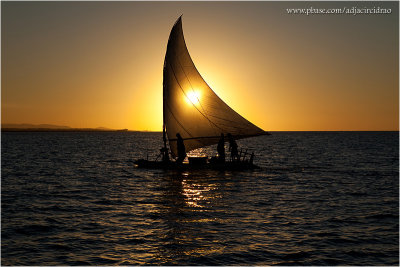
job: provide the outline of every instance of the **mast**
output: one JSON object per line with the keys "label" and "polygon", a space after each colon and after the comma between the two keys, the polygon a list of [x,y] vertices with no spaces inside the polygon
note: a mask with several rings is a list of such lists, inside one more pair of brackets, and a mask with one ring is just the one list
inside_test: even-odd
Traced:
{"label": "mast", "polygon": [[[165,81],[165,77],[163,77],[163,146],[162,151],[163,161],[169,161],[169,157],[167,145],[166,125],[165,115],[166,103],[166,94]],[[163,72],[163,76],[165,76],[165,66],[166,68],[165,59],[164,61]]]}

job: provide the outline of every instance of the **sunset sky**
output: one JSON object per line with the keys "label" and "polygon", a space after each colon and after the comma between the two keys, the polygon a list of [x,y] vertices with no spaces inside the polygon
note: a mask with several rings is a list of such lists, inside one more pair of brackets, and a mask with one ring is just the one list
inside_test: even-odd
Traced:
{"label": "sunset sky", "polygon": [[[182,13],[183,29],[189,52],[200,73],[216,94],[241,115],[266,131],[359,130],[399,130],[399,29],[398,2],[255,2],[1,2],[1,123],[53,124],[81,128],[105,127],[119,129],[162,131],[162,74],[168,36],[175,21]],[[393,13],[364,15],[334,14],[295,15],[287,13],[286,8],[340,8],[352,6],[390,8]]]}

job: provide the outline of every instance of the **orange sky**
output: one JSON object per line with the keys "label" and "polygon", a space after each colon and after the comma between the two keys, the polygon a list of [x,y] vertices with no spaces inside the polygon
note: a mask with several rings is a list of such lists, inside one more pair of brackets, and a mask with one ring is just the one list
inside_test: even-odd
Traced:
{"label": "orange sky", "polygon": [[[266,131],[293,130],[398,130],[399,54],[398,2],[379,2],[380,7],[391,8],[392,14],[358,15],[288,15],[285,8],[307,7],[324,8],[342,7],[350,2],[297,2],[48,2],[1,2],[2,60],[2,123],[54,124],[75,127],[104,127],[121,129],[162,131],[162,68],[169,33],[176,19],[183,13],[183,28],[188,48],[194,62],[205,80],[222,99],[241,115]],[[377,3],[352,2],[354,6],[377,6]]]}

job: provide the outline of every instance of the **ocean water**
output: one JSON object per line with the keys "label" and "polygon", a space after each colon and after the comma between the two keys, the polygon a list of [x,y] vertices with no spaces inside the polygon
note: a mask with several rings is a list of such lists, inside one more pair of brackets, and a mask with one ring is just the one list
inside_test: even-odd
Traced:
{"label": "ocean water", "polygon": [[136,169],[132,164],[135,159],[155,156],[162,143],[160,133],[108,132],[3,132],[1,136],[1,265],[8,265],[399,265],[399,132],[274,132],[270,135],[238,141],[240,147],[247,147],[256,154],[255,163],[261,166],[261,170],[238,172],[199,171],[195,172],[184,172]]}

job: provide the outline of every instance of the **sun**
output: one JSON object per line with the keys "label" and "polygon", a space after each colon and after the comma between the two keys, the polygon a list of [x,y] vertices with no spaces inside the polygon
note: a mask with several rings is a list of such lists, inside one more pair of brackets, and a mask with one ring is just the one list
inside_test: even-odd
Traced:
{"label": "sun", "polygon": [[186,98],[185,99],[188,104],[192,104],[195,105],[199,103],[200,99],[200,93],[199,91],[191,90],[193,91],[189,91],[186,95]]}

